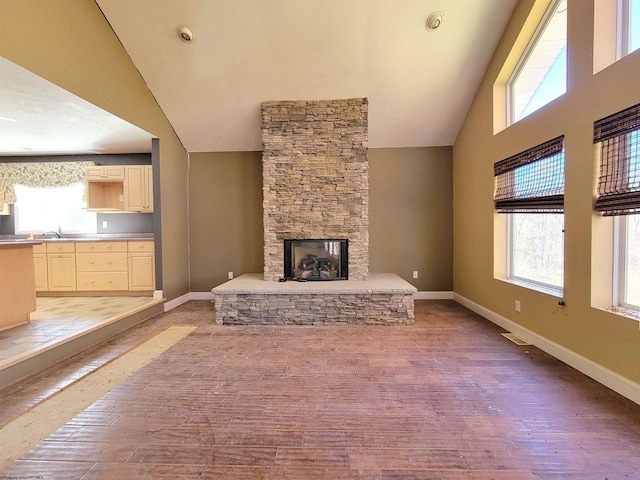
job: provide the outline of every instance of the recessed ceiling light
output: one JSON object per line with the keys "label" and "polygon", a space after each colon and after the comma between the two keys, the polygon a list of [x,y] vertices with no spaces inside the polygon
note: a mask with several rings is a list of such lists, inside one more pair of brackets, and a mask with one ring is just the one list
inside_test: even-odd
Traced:
{"label": "recessed ceiling light", "polygon": [[444,15],[440,12],[432,12],[428,17],[426,21],[426,28],[431,31],[435,30],[441,26],[442,24]]}
{"label": "recessed ceiling light", "polygon": [[182,40],[188,43],[190,43],[193,41],[194,37],[193,30],[192,32],[191,28],[186,25],[179,25],[177,29],[179,35]]}

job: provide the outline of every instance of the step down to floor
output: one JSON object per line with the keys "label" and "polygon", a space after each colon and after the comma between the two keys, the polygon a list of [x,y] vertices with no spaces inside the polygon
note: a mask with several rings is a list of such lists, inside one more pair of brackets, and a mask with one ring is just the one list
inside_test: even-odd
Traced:
{"label": "step down to floor", "polygon": [[41,348],[13,358],[0,364],[0,390],[22,379],[35,374],[51,366],[75,355],[114,336],[119,333],[128,329],[163,312],[165,299],[158,299],[133,310],[121,314],[99,323],[93,328],[51,344],[45,345]]}

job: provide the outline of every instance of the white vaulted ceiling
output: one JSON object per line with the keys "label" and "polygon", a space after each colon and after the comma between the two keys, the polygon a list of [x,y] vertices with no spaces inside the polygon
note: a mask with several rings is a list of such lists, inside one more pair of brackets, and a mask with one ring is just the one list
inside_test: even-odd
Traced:
{"label": "white vaulted ceiling", "polygon": [[[188,151],[195,152],[261,150],[260,103],[269,100],[309,100],[369,97],[369,147],[403,147],[452,145],[517,0],[95,0],[142,75]],[[434,11],[443,12],[444,20],[439,30],[430,31],[425,28],[425,20]],[[177,26],[187,24],[194,32],[194,42],[186,43],[178,37]]]}
{"label": "white vaulted ceiling", "polygon": [[[369,97],[369,147],[407,147],[452,145],[517,0],[95,0],[188,152],[245,151],[261,150],[260,105],[265,100],[309,100]],[[38,78],[12,86],[11,74],[1,76],[0,108],[11,115],[0,112],[3,134],[19,127],[4,117],[21,116],[19,147],[0,144],[0,155],[51,153],[120,153],[124,150],[149,151],[149,134],[97,108],[93,110],[66,91],[58,94]],[[432,32],[424,28],[427,17],[437,10],[445,16],[441,27]],[[177,34],[179,24],[187,24],[194,32],[194,41],[186,44]],[[27,83],[34,89],[14,99],[5,92],[24,89]],[[59,121],[61,107],[70,125],[84,124],[82,132]],[[42,146],[43,132],[57,142]],[[26,95],[31,101],[16,104]],[[59,99],[54,106],[46,101],[54,98]],[[5,62],[5,71],[14,67]]]}

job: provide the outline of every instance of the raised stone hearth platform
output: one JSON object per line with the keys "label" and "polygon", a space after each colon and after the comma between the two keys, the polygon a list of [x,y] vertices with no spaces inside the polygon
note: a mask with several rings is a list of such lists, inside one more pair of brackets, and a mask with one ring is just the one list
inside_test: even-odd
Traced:
{"label": "raised stone hearth platform", "polygon": [[279,282],[265,281],[262,274],[244,274],[211,290],[214,296],[217,324],[232,325],[338,325],[356,324],[389,325],[414,324],[414,294],[418,291],[415,287],[394,274],[370,274],[368,280],[351,280],[316,282]]}

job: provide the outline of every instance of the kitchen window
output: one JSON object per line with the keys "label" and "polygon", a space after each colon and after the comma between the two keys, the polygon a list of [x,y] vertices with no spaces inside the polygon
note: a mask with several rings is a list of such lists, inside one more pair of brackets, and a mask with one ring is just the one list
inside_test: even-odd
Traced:
{"label": "kitchen window", "polygon": [[37,234],[47,231],[57,230],[59,226],[63,233],[96,233],[97,218],[95,213],[86,211],[86,203],[83,198],[85,189],[84,183],[77,183],[66,187],[53,187],[45,188],[29,187],[17,184],[14,188],[17,200],[14,205],[15,227],[16,234],[26,234],[30,232]]}

